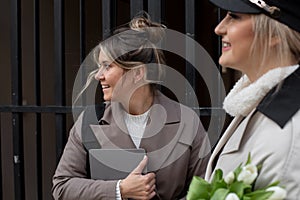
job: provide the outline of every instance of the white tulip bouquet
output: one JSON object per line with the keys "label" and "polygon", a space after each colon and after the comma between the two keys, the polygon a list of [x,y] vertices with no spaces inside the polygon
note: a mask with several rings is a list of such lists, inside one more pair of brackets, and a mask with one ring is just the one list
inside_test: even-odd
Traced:
{"label": "white tulip bouquet", "polygon": [[265,188],[254,190],[254,184],[256,179],[258,175],[258,171],[261,169],[262,165],[256,166],[251,163],[251,156],[249,152],[248,160],[245,165],[240,164],[234,171],[230,172],[223,178],[223,172],[221,169],[217,169],[214,173],[213,179],[210,183],[200,177],[194,176],[189,188],[187,196],[187,200],[283,200],[286,196],[286,190],[280,186],[278,181],[271,184]]}

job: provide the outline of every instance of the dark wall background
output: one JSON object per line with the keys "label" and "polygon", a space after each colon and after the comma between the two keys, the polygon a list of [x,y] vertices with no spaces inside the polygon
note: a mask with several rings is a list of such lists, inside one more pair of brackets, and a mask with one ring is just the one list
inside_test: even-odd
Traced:
{"label": "dark wall background", "polygon": [[[34,29],[35,25],[34,18],[34,0],[18,1],[20,5],[21,43],[21,83],[22,97],[20,106],[34,106],[47,108],[57,105],[56,100],[55,54],[54,1],[50,0],[39,1],[39,52],[40,58],[39,62],[40,72],[40,105],[37,106],[35,88],[35,61],[34,46],[35,42]],[[51,179],[57,163],[57,145],[56,122],[57,116],[55,112],[40,112],[40,116],[34,111],[21,111],[23,125],[20,133],[23,137],[24,165],[24,195],[21,199],[33,200],[38,199],[52,199],[50,190],[52,185]],[[14,170],[13,136],[12,103],[12,83],[16,81],[12,73],[12,63],[11,46],[13,38],[11,30],[12,24],[11,7],[13,0],[1,0],[0,5],[0,89],[1,93],[0,98],[1,161],[1,194],[3,200],[20,199],[15,191]],[[64,62],[64,90],[65,106],[71,106],[71,98],[74,79],[81,63],[80,52],[80,0],[64,0],[64,48],[63,52]],[[218,57],[218,40],[212,31],[218,20],[217,10],[206,0],[195,1],[195,21],[196,27],[195,38],[209,53],[216,61]],[[85,4],[85,50],[86,54],[102,40],[102,5],[100,0],[87,0]],[[185,1],[164,0],[163,21],[169,28],[185,33]],[[116,14],[117,26],[129,21],[131,4],[129,0],[117,0]],[[210,107],[210,101],[207,89],[202,79],[198,76],[196,92],[199,96],[199,104],[203,107]],[[185,61],[172,55],[167,55],[167,62],[184,74]],[[73,121],[71,112],[64,112],[65,124],[62,137],[66,140]],[[227,69],[222,74],[227,90],[231,87],[235,79],[235,75],[232,71]],[[202,116],[203,123],[207,127],[210,117]]]}

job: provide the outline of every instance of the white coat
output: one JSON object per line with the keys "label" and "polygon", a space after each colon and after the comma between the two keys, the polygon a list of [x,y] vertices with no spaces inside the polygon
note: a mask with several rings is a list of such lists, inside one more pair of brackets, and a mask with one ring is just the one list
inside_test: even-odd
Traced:
{"label": "white coat", "polygon": [[276,86],[270,91],[258,103],[251,112],[245,116],[239,115],[235,117],[227,129],[218,143],[210,159],[206,173],[206,179],[210,180],[215,169],[222,169],[225,175],[236,168],[241,163],[245,163],[249,152],[251,153],[252,163],[257,165],[262,162],[262,168],[255,184],[255,188],[261,188],[266,186],[275,181],[279,180],[281,185],[287,190],[287,199],[300,199],[300,104],[300,67],[296,71],[283,80],[282,84],[279,90]]}

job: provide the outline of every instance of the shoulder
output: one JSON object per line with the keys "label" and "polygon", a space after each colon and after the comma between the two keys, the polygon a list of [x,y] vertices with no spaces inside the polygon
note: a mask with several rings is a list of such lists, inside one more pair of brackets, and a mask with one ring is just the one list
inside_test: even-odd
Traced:
{"label": "shoulder", "polygon": [[[244,129],[236,129],[236,132],[231,137],[223,149],[222,153],[220,154],[217,166],[223,169],[227,173],[241,163],[246,161],[249,153],[251,153],[253,163],[258,164],[264,161],[264,170],[266,170],[263,183],[270,184],[267,180],[271,181],[275,178],[271,178],[281,174],[289,167],[291,163],[296,161],[294,158],[300,159],[300,151],[296,149],[300,149],[300,112],[296,113],[286,125],[282,129],[276,122],[259,112],[255,112]],[[239,131],[243,131],[243,134],[241,135]],[[242,140],[236,140],[232,138],[237,138]],[[235,144],[239,141],[239,146]],[[236,142],[234,143],[230,142],[231,140]]]}
{"label": "shoulder", "polygon": [[257,108],[258,111],[262,113],[267,117],[277,123],[282,129],[290,119],[299,111],[300,107],[300,66],[298,69],[285,79],[282,83],[271,90],[260,103]]}
{"label": "shoulder", "polygon": [[[247,139],[247,143],[253,142],[254,147],[258,147],[260,146],[264,149],[270,149],[278,154],[281,153],[286,153],[292,148],[294,143],[298,140],[299,146],[300,149],[300,111],[298,110],[286,123],[284,127],[279,126],[276,122],[271,119],[263,114],[264,113],[257,112],[253,115],[252,119],[247,126],[247,130],[246,134],[251,136]],[[278,153],[278,147],[282,150]]]}
{"label": "shoulder", "polygon": [[[245,145],[251,144],[254,149],[261,149],[258,151],[268,152],[279,156],[287,155],[290,150],[292,144],[295,136],[296,136],[300,129],[294,129],[298,126],[300,118],[300,111],[292,117],[283,128],[281,127],[275,122],[271,119],[260,112],[256,112],[253,116],[248,125],[246,130],[245,137],[246,135],[245,141]],[[278,151],[279,146],[281,150]],[[298,123],[296,122],[298,119]],[[287,157],[283,157],[283,159]]]}
{"label": "shoulder", "polygon": [[75,137],[80,139],[81,141],[82,139],[81,135],[82,129],[82,125],[84,113],[86,111],[82,111],[77,118],[73,126],[70,131],[69,137]]}
{"label": "shoulder", "polygon": [[177,119],[185,119],[198,118],[198,116],[196,112],[192,109],[187,106],[182,104],[167,97],[165,95],[158,91],[155,96],[154,100],[154,104],[158,104],[162,106],[166,111],[168,113],[172,116],[174,117],[175,116],[179,118]]}
{"label": "shoulder", "polygon": [[[298,164],[300,159],[300,111],[298,111],[286,124],[283,129],[274,121],[258,111],[253,117],[255,122],[252,124],[250,123],[247,131],[251,133],[249,138],[247,138],[243,146],[242,152],[246,155],[246,153],[251,152],[255,165],[264,161],[261,176],[257,183],[257,187],[263,187],[272,182],[279,180],[296,182],[295,177],[300,177],[300,164]],[[299,180],[296,181],[300,184]]]}
{"label": "shoulder", "polygon": [[279,180],[282,185],[285,186],[288,191],[289,198],[294,199],[299,196],[300,192],[300,181],[298,177],[300,177],[300,162],[299,164],[300,156],[300,111],[298,111],[287,123],[284,128],[280,128],[275,122],[265,116],[261,128],[257,129],[261,136],[256,138],[257,141],[253,147],[256,148],[256,152],[258,159],[260,155],[265,155],[266,158],[264,162],[262,167],[261,174],[258,179],[256,187],[258,188],[263,187],[272,182]]}
{"label": "shoulder", "polygon": [[82,112],[78,115],[77,119],[75,119],[75,122],[71,130],[70,134],[74,134],[73,135],[81,140],[82,140],[82,132],[86,130],[83,129],[89,128],[89,125],[94,124],[99,124],[99,120],[103,115],[105,111],[105,104],[101,104],[97,105],[89,105],[85,107],[84,108]]}

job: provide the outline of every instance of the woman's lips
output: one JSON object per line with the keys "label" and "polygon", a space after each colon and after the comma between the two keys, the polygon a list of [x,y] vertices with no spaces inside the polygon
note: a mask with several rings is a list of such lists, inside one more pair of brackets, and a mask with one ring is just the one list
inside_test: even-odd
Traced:
{"label": "woman's lips", "polygon": [[224,42],[223,40],[222,45],[222,51],[227,51],[231,48],[231,44],[227,42]]}

